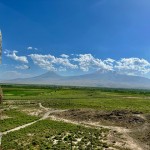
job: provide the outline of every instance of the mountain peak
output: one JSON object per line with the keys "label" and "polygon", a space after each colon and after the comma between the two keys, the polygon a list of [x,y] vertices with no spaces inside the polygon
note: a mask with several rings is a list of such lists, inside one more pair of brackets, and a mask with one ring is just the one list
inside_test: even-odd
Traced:
{"label": "mountain peak", "polygon": [[82,86],[99,87],[103,87],[122,88],[150,88],[150,79],[149,79],[142,77],[137,76],[123,75],[118,73],[114,71],[106,70],[98,70],[97,72],[89,74],[78,76],[70,76],[66,77],[58,75],[56,72],[50,71],[47,72],[41,75],[35,77],[24,79],[19,79],[8,81],[9,82],[5,81],[7,83],[17,83],[24,84],[22,83],[29,84],[38,84],[57,85],[61,85],[70,86],[68,85],[75,86]]}
{"label": "mountain peak", "polygon": [[94,73],[98,74],[102,74],[111,73],[113,74],[118,72],[111,70],[101,69],[99,70],[98,70]]}
{"label": "mountain peak", "polygon": [[61,76],[57,74],[57,73],[53,71],[49,71],[41,75],[38,75],[42,78],[48,78],[55,77],[53,78],[59,77]]}

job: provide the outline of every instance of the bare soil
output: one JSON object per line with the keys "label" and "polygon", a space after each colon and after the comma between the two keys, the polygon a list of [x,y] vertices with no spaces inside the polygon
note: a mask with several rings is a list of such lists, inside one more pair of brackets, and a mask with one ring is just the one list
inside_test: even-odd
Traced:
{"label": "bare soil", "polygon": [[11,118],[11,117],[4,115],[2,116],[0,116],[0,120],[4,120],[10,118]]}
{"label": "bare soil", "polygon": [[140,143],[145,143],[146,147],[145,146],[145,150],[150,150],[150,114],[149,114],[145,116],[146,119],[146,123],[135,130],[132,130],[134,131],[130,133],[130,137],[131,136],[136,139],[138,139],[138,141],[142,142]]}
{"label": "bare soil", "polygon": [[[138,112],[134,112],[126,110],[116,110],[108,112],[94,110],[80,109],[73,109],[71,110],[65,111],[60,114],[54,114],[60,117],[69,119],[79,121],[90,121],[99,122],[106,125],[111,125],[120,126],[124,127],[129,128],[137,127],[142,125],[146,122],[145,121],[144,117],[140,117],[142,116],[142,113]],[[138,115],[140,114],[141,116]]]}

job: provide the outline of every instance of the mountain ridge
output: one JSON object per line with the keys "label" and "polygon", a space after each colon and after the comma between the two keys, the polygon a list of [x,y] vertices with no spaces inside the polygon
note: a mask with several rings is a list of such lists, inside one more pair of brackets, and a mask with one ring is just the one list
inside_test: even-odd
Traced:
{"label": "mountain ridge", "polygon": [[99,70],[93,73],[75,76],[63,76],[59,75],[55,72],[49,71],[43,74],[33,77],[30,78],[16,79],[11,80],[3,81],[3,83],[7,83],[26,84],[38,84],[55,85],[74,86],[78,86],[97,87],[101,87],[120,88],[146,88],[150,89],[150,79],[144,77],[127,75],[123,74],[120,74],[114,71],[103,71]]}

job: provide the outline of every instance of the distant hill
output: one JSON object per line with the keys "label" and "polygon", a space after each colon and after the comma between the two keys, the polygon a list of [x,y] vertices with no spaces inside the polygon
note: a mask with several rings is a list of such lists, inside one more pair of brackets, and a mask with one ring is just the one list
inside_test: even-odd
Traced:
{"label": "distant hill", "polygon": [[61,76],[55,73],[50,71],[46,73],[35,77],[22,79],[17,79],[5,81],[2,82],[7,83],[26,84],[37,84],[56,85],[77,86],[99,87],[103,87],[120,88],[150,88],[150,79],[138,76],[134,76],[128,75],[118,74],[117,72],[111,71],[100,71],[99,69],[99,71],[89,74],[82,75],[78,76]]}

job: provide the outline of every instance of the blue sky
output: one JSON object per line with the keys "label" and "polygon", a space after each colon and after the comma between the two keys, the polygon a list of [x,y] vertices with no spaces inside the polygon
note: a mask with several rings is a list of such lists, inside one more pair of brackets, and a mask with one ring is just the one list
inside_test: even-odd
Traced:
{"label": "blue sky", "polygon": [[58,72],[59,74],[68,75],[74,75],[84,73],[92,72],[100,69],[118,71],[116,72],[134,75],[141,75],[146,77],[150,77],[150,18],[149,20],[150,12],[150,0],[70,0],[0,0],[0,29],[2,30],[3,38],[3,49],[2,64],[0,67],[0,78],[28,77],[41,74],[49,70]]}

